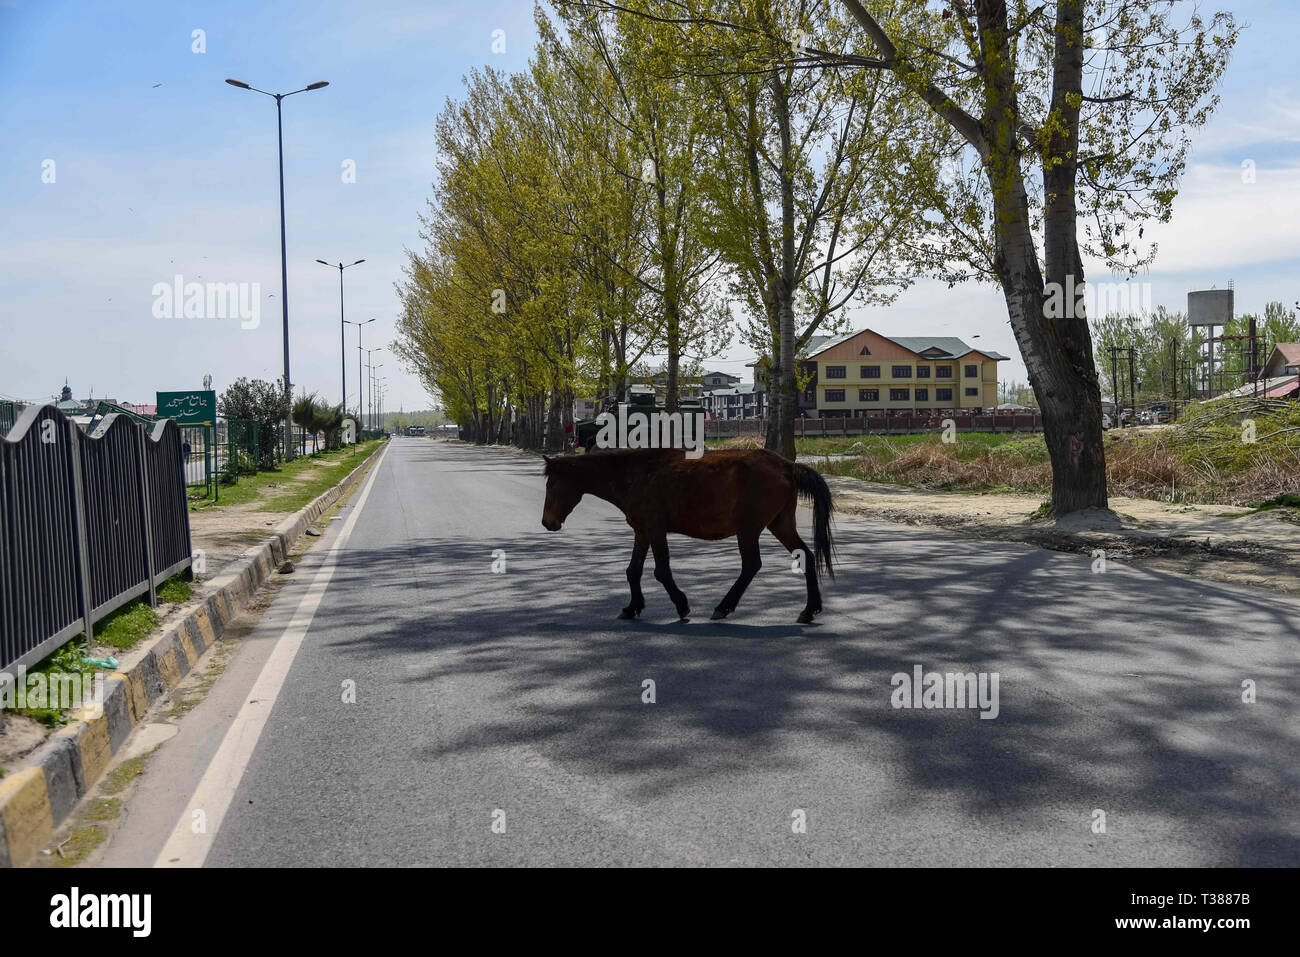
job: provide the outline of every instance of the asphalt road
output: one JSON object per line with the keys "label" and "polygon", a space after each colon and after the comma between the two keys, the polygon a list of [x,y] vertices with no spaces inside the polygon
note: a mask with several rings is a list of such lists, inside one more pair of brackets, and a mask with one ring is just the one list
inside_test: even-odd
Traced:
{"label": "asphalt road", "polygon": [[[1089,558],[851,518],[838,519],[839,579],[824,586],[826,610],[814,626],[795,625],[804,587],[777,541],[765,535],[762,569],[731,619],[713,624],[707,614],[740,570],[735,543],[669,538],[675,576],[692,601],[693,620],[680,623],[647,561],[644,618],[619,622],[632,534],[612,505],[585,498],[559,533],[540,526],[544,481],[537,458],[418,439],[393,440],[344,545],[331,551],[346,522],[333,522],[206,700],[155,756],[102,863],[241,865],[1121,865],[1300,865],[1300,739],[1297,637],[1300,603],[1266,590],[1212,584],[1110,563],[1096,574]],[[999,674],[998,717],[982,720],[977,709],[894,709],[891,676],[914,669]],[[305,609],[315,609],[273,700],[249,704],[250,687]],[[264,731],[244,742],[251,759],[212,763],[237,713],[263,707]],[[193,854],[184,845],[197,791],[229,802],[219,826]],[[325,587],[319,572],[332,553],[338,563]],[[1256,703],[1242,702],[1244,680],[1255,682]],[[344,703],[344,682],[355,681],[356,703]],[[644,680],[654,681],[655,703],[643,702]],[[505,552],[505,572],[492,572],[496,549]]]}

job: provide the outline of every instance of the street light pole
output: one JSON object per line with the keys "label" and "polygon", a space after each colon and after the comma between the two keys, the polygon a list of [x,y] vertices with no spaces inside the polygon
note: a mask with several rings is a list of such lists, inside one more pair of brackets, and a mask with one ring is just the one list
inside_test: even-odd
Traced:
{"label": "street light pole", "polygon": [[292,456],[292,428],[291,411],[292,401],[289,354],[289,338],[287,292],[287,257],[283,154],[282,117],[281,101],[285,98],[298,93],[317,90],[329,85],[327,81],[318,81],[287,94],[273,93],[255,88],[245,82],[228,78],[226,83],[237,88],[261,93],[275,98],[277,110],[277,132],[278,146],[282,287],[283,366],[286,412],[283,439],[284,456],[287,462]]}
{"label": "street light pole", "polygon": [[[340,293],[340,347],[341,369],[341,409],[346,415],[346,367],[345,326],[348,322],[344,317],[344,297],[343,274],[344,269],[363,263],[365,259],[359,259],[353,263],[345,265],[341,262],[336,265],[339,271]],[[328,263],[320,258],[315,261],[334,269],[335,264]]]}
{"label": "street light pole", "polygon": [[381,363],[376,365],[371,365],[370,370],[371,397],[370,402],[372,418],[372,429],[378,429],[382,424],[377,416],[378,386],[376,382],[376,371],[385,365]]}
{"label": "street light pole", "polygon": [[369,418],[370,426],[373,427],[373,389],[370,388],[373,384],[374,369],[378,367],[373,365],[373,353],[384,351],[384,347],[377,347],[377,348],[365,350],[367,358],[366,368],[370,370],[370,375],[367,381],[367,411],[370,413]]}
{"label": "street light pole", "polygon": [[[355,322],[348,320],[344,320],[346,324],[351,324],[358,327],[358,415],[362,414],[364,406],[364,382],[362,352],[362,326],[375,322],[375,318],[361,322]],[[361,427],[365,428],[365,420],[362,416]]]}

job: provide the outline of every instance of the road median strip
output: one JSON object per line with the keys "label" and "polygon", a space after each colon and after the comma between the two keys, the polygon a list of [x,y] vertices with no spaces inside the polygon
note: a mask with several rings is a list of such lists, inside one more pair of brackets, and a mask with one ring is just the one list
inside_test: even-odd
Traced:
{"label": "road median strip", "polygon": [[134,728],[185,676],[209,647],[219,640],[229,623],[249,606],[255,594],[280,567],[309,526],[349,494],[385,447],[383,442],[335,486],[278,524],[268,538],[244,551],[240,557],[206,584],[208,593],[197,606],[155,638],[124,656],[118,671],[105,675],[102,708],[87,707],[73,713],[71,722],[53,735],[27,759],[26,766],[0,776],[0,867],[23,866],[47,844],[58,827],[96,783]]}

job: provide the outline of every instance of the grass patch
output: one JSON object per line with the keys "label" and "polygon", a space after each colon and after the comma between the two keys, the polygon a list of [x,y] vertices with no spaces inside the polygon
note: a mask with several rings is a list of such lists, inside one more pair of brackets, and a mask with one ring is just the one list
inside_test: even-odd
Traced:
{"label": "grass patch", "polygon": [[60,845],[55,853],[49,860],[49,867],[66,868],[77,866],[102,844],[106,838],[106,831],[98,825],[91,825],[79,829]]}
{"label": "grass patch", "polygon": [[300,457],[275,469],[261,471],[255,475],[241,476],[238,485],[221,488],[219,501],[214,502],[203,493],[190,499],[191,511],[199,511],[236,505],[259,504],[259,511],[295,511],[335,484],[376,449],[381,440],[371,439],[341,450],[325,451]]}
{"label": "grass patch", "polygon": [[1201,403],[1188,408],[1173,427],[1138,437],[1109,436],[1106,450],[1111,493],[1179,502],[1243,505],[1263,510],[1267,507],[1288,509],[1300,506],[1300,410],[1299,403],[1245,398]]}
{"label": "grass patch", "polygon": [[119,798],[111,798],[95,801],[86,812],[85,819],[94,822],[105,822],[113,820],[119,815],[124,803]]}
{"label": "grass patch", "polygon": [[[147,636],[157,627],[160,617],[144,598],[132,601],[97,621],[94,626],[95,642],[120,651],[128,649]],[[27,672],[28,685],[34,676],[40,675],[45,688],[50,690],[44,700],[51,701],[56,682],[70,675],[80,676],[83,689],[100,668],[82,661],[88,654],[84,632],[68,642]],[[49,727],[59,727],[67,723],[67,713],[62,708],[25,706],[11,709],[14,713],[25,715]],[[160,601],[171,603],[188,600],[191,594],[190,584],[179,574],[167,580],[157,591]]]}
{"label": "grass patch", "polygon": [[804,454],[849,455],[853,458],[816,461],[814,466],[825,474],[852,477],[874,482],[905,485],[937,490],[989,493],[1005,491],[1049,493],[1051,484],[1049,458],[1043,437],[1001,433],[958,433],[954,442],[945,443],[939,435],[929,434],[806,440],[810,450],[796,449]]}
{"label": "grass patch", "polygon": [[[1300,521],[1300,403],[1249,399],[1218,401],[1188,408],[1175,426],[1138,435],[1128,430],[1112,430],[1104,435],[1109,494],[1174,503],[1246,505],[1259,511],[1274,509],[1286,520]],[[809,438],[795,441],[800,455],[846,455],[852,458],[813,462],[820,472],[875,482],[946,491],[1051,493],[1050,458],[1042,436],[1010,433],[958,433],[955,443],[946,444],[933,433],[913,435]],[[760,439],[747,437],[722,443],[722,447],[760,447]]]}
{"label": "grass patch", "polygon": [[[26,678],[29,696],[37,688],[46,689],[40,699],[47,704],[56,693],[55,689],[65,676],[78,676],[83,690],[99,669],[82,661],[85,650],[84,637],[79,636],[61,647],[39,664],[27,672]],[[60,708],[28,705],[12,708],[13,713],[24,715],[48,727],[57,728],[67,723],[67,713]],[[32,679],[36,679],[35,687]]]}
{"label": "grass patch", "polygon": [[94,629],[96,643],[108,646],[118,650],[126,650],[151,633],[160,621],[160,616],[146,601],[138,599],[116,610],[97,623]]}
{"label": "grass patch", "polygon": [[1300,508],[1300,494],[1290,493],[1282,493],[1268,500],[1256,504],[1252,506],[1256,511],[1264,511],[1282,508]]}
{"label": "grass patch", "polygon": [[160,601],[171,603],[180,603],[186,601],[191,597],[192,589],[190,583],[186,581],[181,574],[177,574],[162,584],[157,590],[157,596]]}
{"label": "grass patch", "polygon": [[148,754],[139,756],[126,761],[109,773],[102,787],[103,794],[116,795],[125,790],[128,785],[143,773],[147,758],[151,755],[152,751]]}

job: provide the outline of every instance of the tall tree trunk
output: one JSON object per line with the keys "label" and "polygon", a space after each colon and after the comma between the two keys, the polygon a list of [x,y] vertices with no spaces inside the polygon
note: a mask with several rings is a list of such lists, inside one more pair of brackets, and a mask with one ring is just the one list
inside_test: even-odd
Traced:
{"label": "tall tree trunk", "polygon": [[780,454],[791,461],[796,458],[794,423],[796,402],[794,304],[797,282],[795,258],[795,210],[791,155],[791,121],[789,113],[788,90],[777,75],[772,80],[774,105],[781,145],[781,166],[780,173],[782,222],[780,277],[778,284],[780,343],[779,385],[780,405],[779,410]]}
{"label": "tall tree trunk", "polygon": [[553,386],[550,393],[550,399],[547,417],[546,433],[544,443],[546,451],[551,452],[558,451],[563,445],[563,436],[560,419],[561,390]]}
{"label": "tall tree trunk", "polygon": [[[1041,272],[1034,244],[1017,136],[1018,110],[1005,4],[999,0],[980,0],[979,12],[985,44],[986,84],[990,93],[983,123],[989,135],[988,175],[994,198],[996,238],[995,261],[1011,321],[1043,418],[1045,439],[1053,472],[1052,510],[1057,516],[1089,507],[1108,508],[1099,385],[1083,300],[1076,301],[1072,292],[1083,284],[1083,269],[1077,243],[1076,177],[1079,107],[1083,65],[1083,0],[1058,0],[1053,86],[1053,126],[1042,166],[1045,201],[1043,221],[1046,276]],[[1061,309],[1049,308],[1049,296]]]}

